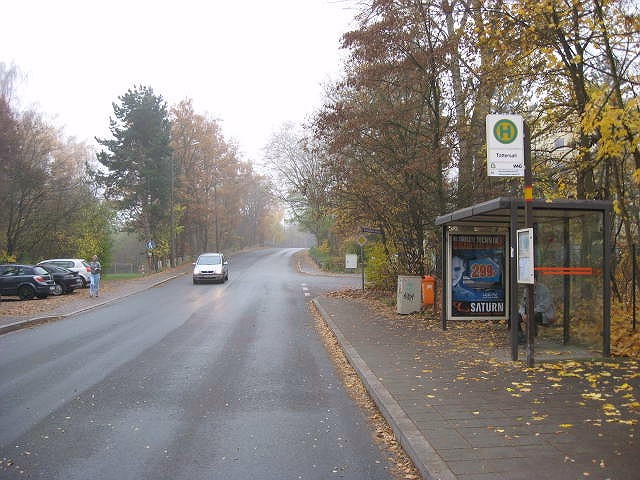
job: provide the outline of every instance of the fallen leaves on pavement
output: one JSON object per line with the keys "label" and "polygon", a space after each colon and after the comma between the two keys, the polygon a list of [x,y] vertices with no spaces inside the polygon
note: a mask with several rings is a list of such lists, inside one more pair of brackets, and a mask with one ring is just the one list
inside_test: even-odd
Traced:
{"label": "fallen leaves on pavement", "polygon": [[[516,411],[523,405],[532,405],[530,416],[519,416],[511,419],[507,425],[495,424],[486,428],[507,439],[518,438],[525,433],[522,428],[529,429],[528,434],[536,436],[584,436],[586,427],[594,439],[611,435],[607,428],[626,429],[627,449],[635,445],[637,424],[640,418],[640,364],[637,358],[594,358],[571,360],[558,356],[546,355],[554,361],[538,362],[534,368],[527,368],[523,362],[511,362],[510,357],[510,338],[504,322],[449,322],[447,331],[442,330],[440,319],[431,312],[399,315],[395,312],[395,304],[387,299],[380,301],[378,293],[369,291],[343,290],[329,296],[360,302],[369,308],[376,320],[384,324],[386,335],[394,337],[387,343],[408,342],[416,346],[408,358],[397,358],[397,378],[413,376],[416,385],[410,390],[424,392],[424,408],[437,408],[456,398],[480,394],[489,407]],[[603,459],[594,459],[594,465],[603,468],[606,463]],[[486,412],[476,409],[467,412],[474,417]],[[617,454],[618,444],[610,453],[614,458]]]}
{"label": "fallen leaves on pavement", "polygon": [[395,467],[391,472],[395,478],[410,480],[421,478],[420,474],[397,440],[391,428],[376,406],[356,372],[347,360],[337,340],[334,335],[325,323],[316,308],[311,303],[311,312],[315,320],[315,326],[329,355],[333,362],[349,394],[358,405],[367,413],[371,426],[375,433],[374,437],[390,455],[389,460]]}

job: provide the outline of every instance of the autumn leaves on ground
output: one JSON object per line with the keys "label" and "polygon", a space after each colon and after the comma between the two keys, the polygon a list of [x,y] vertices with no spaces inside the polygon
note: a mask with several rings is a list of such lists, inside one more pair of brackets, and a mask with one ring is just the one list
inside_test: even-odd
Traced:
{"label": "autumn leaves on ground", "polygon": [[[451,322],[446,331],[442,330],[439,317],[426,312],[409,315],[397,315],[391,302],[385,303],[372,292],[349,290],[332,293],[332,295],[363,303],[378,315],[382,315],[396,341],[404,340],[416,343],[416,353],[409,367],[397,374],[415,377],[416,388],[425,392],[425,405],[441,405],[448,398],[479,393],[498,402],[505,408],[520,409],[523,403],[529,407],[506,425],[497,424],[486,427],[506,438],[516,438],[521,435],[531,435],[570,439],[599,438],[606,442],[613,430],[626,429],[627,447],[635,441],[637,424],[640,417],[640,363],[638,357],[620,356],[621,352],[632,353],[638,351],[638,334],[625,331],[626,322],[622,319],[614,321],[612,340],[624,346],[612,348],[615,356],[603,359],[595,353],[591,359],[581,360],[567,359],[560,354],[552,361],[537,361],[535,368],[527,368],[523,362],[509,361],[509,335],[503,322]],[[609,460],[621,454],[622,447],[612,442]],[[593,470],[605,468],[607,460],[594,459]],[[571,420],[567,420],[567,411],[571,412]],[[553,356],[553,352],[545,351],[547,355]]]}
{"label": "autumn leaves on ground", "polygon": [[638,313],[637,318],[639,324],[633,329],[633,313],[621,303],[612,305],[611,339],[612,353],[617,356],[623,356],[640,359],[640,313]]}
{"label": "autumn leaves on ground", "polygon": [[[76,310],[89,299],[89,288],[76,290],[72,293],[55,296],[51,295],[44,299],[35,298],[30,300],[25,301],[21,300],[17,297],[10,297],[6,296],[2,298],[0,306],[0,317],[4,316],[11,317],[31,317],[46,316],[59,309],[65,307],[70,311]],[[101,282],[100,293],[104,300],[110,299],[112,293],[120,291],[127,291],[127,286],[144,279],[142,276],[137,278],[129,279],[108,280]],[[95,298],[93,304],[97,303]]]}

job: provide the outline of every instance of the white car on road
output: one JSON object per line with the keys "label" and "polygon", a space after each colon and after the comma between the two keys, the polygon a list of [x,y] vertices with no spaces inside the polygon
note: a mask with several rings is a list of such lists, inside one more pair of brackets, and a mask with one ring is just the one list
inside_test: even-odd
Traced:
{"label": "white car on road", "polygon": [[216,281],[224,283],[228,278],[228,263],[222,253],[202,253],[193,265],[193,283],[195,284],[207,281]]}

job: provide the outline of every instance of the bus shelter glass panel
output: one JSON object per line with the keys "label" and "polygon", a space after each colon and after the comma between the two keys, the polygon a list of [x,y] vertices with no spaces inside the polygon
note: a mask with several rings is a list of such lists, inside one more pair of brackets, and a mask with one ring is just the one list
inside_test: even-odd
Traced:
{"label": "bus shelter glass panel", "polygon": [[[553,320],[544,325],[538,325],[537,339],[566,344],[573,344],[600,351],[602,347],[603,317],[603,266],[604,258],[603,233],[603,215],[599,212],[581,212],[580,214],[570,215],[564,218],[538,216],[534,227],[536,252],[536,282],[546,286],[552,299]],[[519,302],[522,303],[524,288],[519,288]]]}

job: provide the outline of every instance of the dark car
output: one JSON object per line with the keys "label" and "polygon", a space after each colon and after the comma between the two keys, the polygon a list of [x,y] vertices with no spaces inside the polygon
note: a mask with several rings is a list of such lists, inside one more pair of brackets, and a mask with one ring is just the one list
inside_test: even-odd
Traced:
{"label": "dark car", "polygon": [[66,268],[50,264],[41,264],[39,266],[45,269],[51,276],[55,284],[52,294],[55,295],[60,295],[64,293],[71,293],[78,288],[83,288],[83,280],[79,273],[70,270]]}
{"label": "dark car", "polygon": [[39,298],[44,298],[53,293],[55,284],[50,275],[45,269],[39,266],[11,264],[0,265],[0,294],[6,296],[18,296],[21,300],[32,299],[35,295]]}
{"label": "dark car", "polygon": [[88,287],[90,283],[90,274],[91,270],[89,264],[84,259],[70,258],[57,258],[55,259],[49,259],[41,261],[37,265],[41,266],[44,264],[50,264],[66,268],[72,271],[78,272],[83,281],[83,288]]}

